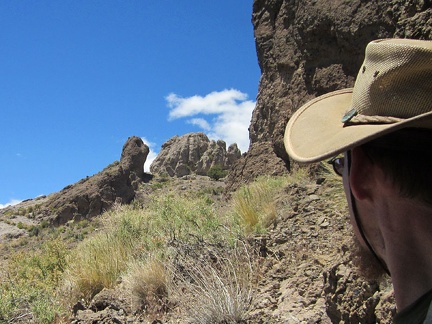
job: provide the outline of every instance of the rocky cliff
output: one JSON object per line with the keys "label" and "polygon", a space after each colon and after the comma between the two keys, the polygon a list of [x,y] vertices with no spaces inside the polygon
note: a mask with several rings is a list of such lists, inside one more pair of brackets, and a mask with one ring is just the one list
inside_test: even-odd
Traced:
{"label": "rocky cliff", "polygon": [[150,167],[152,174],[166,174],[172,177],[180,177],[191,174],[206,175],[210,168],[217,165],[226,170],[230,168],[233,164],[236,161],[241,157],[241,153],[236,144],[231,145],[226,150],[226,143],[221,140],[215,141],[210,139],[203,133],[191,133],[181,136],[176,136],[170,139],[162,145],[162,149]]}
{"label": "rocky cliff", "polygon": [[[282,174],[290,170],[290,161],[283,147],[283,135],[286,123],[293,112],[310,99],[330,91],[353,86],[357,72],[364,58],[364,50],[367,43],[373,39],[393,37],[432,39],[432,14],[431,1],[396,0],[382,1],[360,0],[316,0],[312,1],[292,0],[255,0],[253,4],[253,15],[252,19],[259,65],[262,71],[256,105],[250,127],[250,146],[246,155],[237,163],[228,180],[228,187],[233,189],[263,173],[270,174]],[[267,167],[262,169],[264,159]]]}

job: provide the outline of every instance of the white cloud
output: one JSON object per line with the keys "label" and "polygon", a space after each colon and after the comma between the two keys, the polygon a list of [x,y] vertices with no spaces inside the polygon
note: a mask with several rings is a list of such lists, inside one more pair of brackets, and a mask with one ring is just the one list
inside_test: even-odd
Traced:
{"label": "white cloud", "polygon": [[5,204],[0,204],[0,209],[5,208],[9,206],[12,206],[18,204],[22,202],[22,200],[12,199],[7,203]]}
{"label": "white cloud", "polygon": [[144,171],[149,173],[150,171],[150,166],[153,161],[157,156],[158,153],[154,151],[154,146],[155,148],[156,144],[150,141],[143,137],[141,137],[141,138],[145,144],[149,147],[150,150],[146,160],[144,164]]}
{"label": "white cloud", "polygon": [[211,126],[210,125],[205,119],[201,118],[194,118],[192,119],[187,121],[187,123],[198,126],[204,130],[208,131],[211,130]]}
{"label": "white cloud", "polygon": [[201,117],[189,119],[188,123],[199,126],[212,139],[222,139],[229,145],[236,142],[242,152],[248,151],[249,143],[249,137],[248,128],[250,123],[252,112],[255,106],[255,101],[248,100],[248,95],[234,89],[231,89],[218,92],[213,92],[203,97],[196,95],[191,97],[183,98],[173,93],[166,97],[170,109],[169,116],[169,120],[196,116],[199,115],[217,115],[210,121]]}

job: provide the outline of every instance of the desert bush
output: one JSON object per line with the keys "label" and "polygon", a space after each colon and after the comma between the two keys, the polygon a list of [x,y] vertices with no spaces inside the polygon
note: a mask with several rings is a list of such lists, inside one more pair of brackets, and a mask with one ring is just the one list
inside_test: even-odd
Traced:
{"label": "desert bush", "polygon": [[225,177],[227,175],[227,171],[223,169],[220,165],[214,165],[216,166],[212,166],[207,173],[208,176],[212,179],[217,181],[218,180]]}
{"label": "desert bush", "polygon": [[31,237],[40,235],[39,234],[40,230],[38,226],[32,225],[31,225],[28,230],[30,238]]}
{"label": "desert bush", "polygon": [[177,257],[171,267],[173,282],[172,294],[180,306],[187,311],[190,322],[195,323],[239,323],[245,320],[249,310],[257,277],[257,271],[245,245],[241,244],[223,254],[213,254],[212,260],[198,260],[194,257],[186,254]]}
{"label": "desert bush", "polygon": [[170,241],[180,240],[181,241],[189,241],[194,238],[201,240],[221,240],[225,239],[219,235],[223,234],[218,230],[223,224],[223,218],[216,214],[212,207],[208,202],[207,197],[190,197],[170,194],[165,196],[159,197],[153,200],[150,213],[153,225],[162,236],[168,237]]}

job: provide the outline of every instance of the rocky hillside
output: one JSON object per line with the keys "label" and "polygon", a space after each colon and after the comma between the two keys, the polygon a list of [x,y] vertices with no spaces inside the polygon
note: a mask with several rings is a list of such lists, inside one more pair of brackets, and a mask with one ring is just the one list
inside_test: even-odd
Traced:
{"label": "rocky hillside", "polygon": [[[149,182],[154,176],[144,172],[144,165],[149,152],[148,146],[144,144],[141,138],[133,136],[128,138],[122,149],[120,160],[113,163],[97,174],[85,178],[74,184],[68,185],[60,191],[49,195],[27,200],[17,205],[0,210],[0,242],[4,236],[19,237],[26,234],[25,230],[17,228],[14,224],[20,222],[28,226],[35,226],[43,222],[58,226],[71,221],[77,222],[84,219],[88,220],[110,209],[114,203],[123,204],[128,204],[133,201],[143,184]],[[163,144],[161,151],[150,167],[155,176],[181,177],[196,175],[206,176],[211,167],[218,166],[227,171],[242,155],[236,144],[230,145],[227,150],[225,141],[210,141],[204,133],[191,133],[181,136],[175,136]],[[8,221],[9,215],[14,217]]]}
{"label": "rocky hillside", "polygon": [[[286,123],[292,113],[308,100],[327,92],[352,86],[363,59],[366,44],[373,39],[392,37],[432,39],[432,14],[431,1],[392,0],[384,1],[360,0],[316,0],[312,1],[294,0],[255,0],[253,4],[253,24],[259,65],[262,73],[257,98],[257,105],[253,113],[250,129],[250,146],[246,156],[239,161],[230,175],[228,186],[235,189],[242,181],[252,179],[264,172],[268,174],[282,174],[290,170],[290,162],[283,146],[283,135]],[[264,159],[267,167],[262,169]]]}
{"label": "rocky hillside", "polygon": [[[154,176],[173,177],[181,178],[187,176],[199,175],[206,176],[211,167],[217,166],[227,171],[241,157],[241,153],[236,144],[231,144],[227,150],[225,141],[209,140],[205,133],[191,133],[181,136],[175,136],[162,145],[162,150],[151,166],[152,174],[144,173],[144,164],[149,153],[149,147],[143,143],[141,138],[134,136],[129,137],[122,149],[120,160],[113,163],[97,174],[82,179],[78,182],[67,186],[60,191],[49,195],[26,200],[15,206],[10,206],[0,210],[0,243],[7,237],[17,238],[28,234],[26,230],[17,227],[18,222],[27,226],[37,226],[44,222],[56,226],[62,225],[72,221],[88,220],[100,215],[111,208],[115,203],[122,204],[128,204],[138,199],[137,195],[143,184],[148,183]],[[145,199],[141,193],[141,200]]]}
{"label": "rocky hillside", "polygon": [[[254,265],[250,278],[250,300],[242,316],[244,323],[389,323],[395,311],[391,285],[386,281],[368,281],[361,278],[352,262],[351,249],[351,231],[340,180],[329,173],[318,178],[308,178],[305,172],[299,172],[295,177],[289,176],[277,181],[284,184],[272,193],[276,209],[275,219],[266,232],[248,234],[241,239],[249,251],[248,262]],[[189,304],[200,305],[200,301],[189,300],[187,287],[182,288],[180,297],[172,292],[161,300],[148,301],[143,305],[137,304],[132,297],[126,276],[120,276],[114,286],[101,289],[88,301],[75,300],[70,311],[61,321],[79,324],[106,323],[190,323]],[[224,183],[200,176],[186,176],[181,178],[159,179],[155,178],[144,184],[136,192],[136,204],[146,205],[150,196],[167,197],[180,193],[185,196],[206,196],[218,217],[226,217],[233,206],[233,202],[223,195]],[[230,258],[230,243],[222,241],[216,244],[210,240],[190,235],[190,242],[184,242],[181,237],[173,238],[163,237],[169,253],[176,255],[173,259],[180,263],[179,255],[188,255],[194,260],[192,264],[181,263],[181,271],[199,264],[215,264],[215,258]],[[69,232],[75,231],[75,237],[79,237],[79,221],[59,226],[57,230],[44,228],[36,235],[12,236],[4,237],[0,245],[4,263],[8,258],[8,254],[32,252],[41,242],[43,238],[47,239],[56,233],[65,239],[70,236]],[[27,323],[34,319],[35,311],[23,308],[12,323]],[[101,229],[90,234],[89,227],[101,227],[92,221],[80,231],[86,231],[86,236],[96,235]],[[14,215],[9,219],[14,222],[23,221],[25,217]],[[225,229],[221,228],[214,233],[215,237],[223,237]],[[78,244],[69,242],[70,247]]]}

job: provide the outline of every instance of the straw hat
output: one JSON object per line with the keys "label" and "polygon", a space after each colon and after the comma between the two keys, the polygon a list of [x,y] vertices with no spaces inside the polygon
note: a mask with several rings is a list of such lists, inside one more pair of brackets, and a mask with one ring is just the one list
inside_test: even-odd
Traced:
{"label": "straw hat", "polygon": [[287,152],[293,159],[299,162],[315,162],[331,157],[376,138],[399,129],[410,127],[427,128],[432,129],[432,41],[401,39],[384,39],[371,42],[366,48],[365,59],[357,77],[354,87],[329,93],[316,98],[303,106],[295,112],[288,122],[285,132],[284,141]]}

